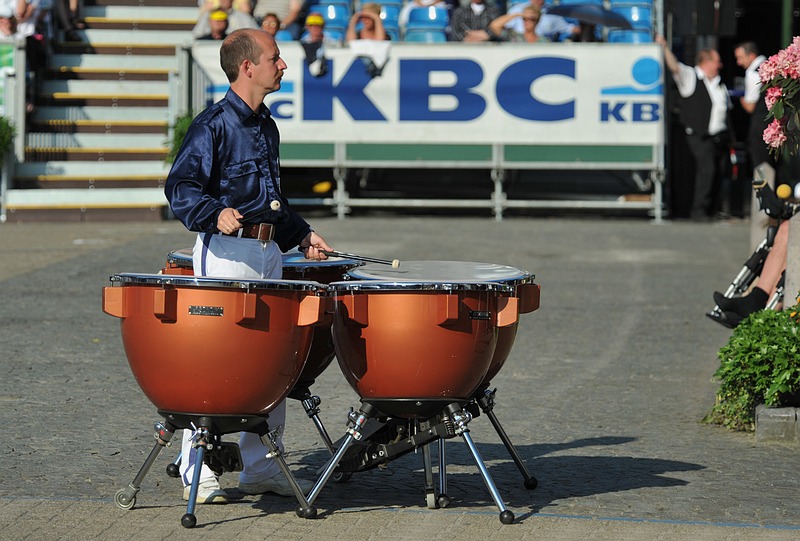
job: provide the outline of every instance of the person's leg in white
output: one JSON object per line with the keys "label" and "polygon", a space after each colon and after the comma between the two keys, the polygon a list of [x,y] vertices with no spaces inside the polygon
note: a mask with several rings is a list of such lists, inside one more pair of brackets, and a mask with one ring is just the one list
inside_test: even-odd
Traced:
{"label": "person's leg in white", "polygon": [[[253,239],[241,239],[216,235],[199,234],[193,250],[193,264],[195,275],[249,279],[280,279],[282,274],[282,262],[280,250],[275,242],[263,243]],[[271,492],[287,496],[293,495],[292,489],[275,462],[266,456],[268,451],[258,436],[252,433],[241,432],[239,444],[243,462],[243,469],[240,475],[240,490],[248,494]],[[189,461],[182,461],[181,472],[185,485],[191,482],[191,474],[184,475],[184,463],[187,471],[193,470],[194,450],[191,445],[188,431],[184,431],[184,457],[189,457]],[[269,413],[269,425],[272,430],[285,424],[285,400]],[[220,491],[218,481],[211,470],[204,464],[201,473],[201,487],[205,486]],[[301,480],[297,480],[304,492],[308,492],[314,484]],[[275,440],[279,448],[283,452],[282,439],[279,435]],[[203,503],[199,491],[198,502]]]}

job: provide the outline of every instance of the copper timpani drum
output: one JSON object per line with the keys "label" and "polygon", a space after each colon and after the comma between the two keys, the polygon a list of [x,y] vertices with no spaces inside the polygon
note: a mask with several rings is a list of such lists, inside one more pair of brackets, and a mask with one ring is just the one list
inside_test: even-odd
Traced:
{"label": "copper timpani drum", "polygon": [[326,322],[324,286],[313,281],[243,280],[157,274],[118,274],[111,276],[112,286],[103,289],[103,311],[120,319],[123,344],[130,367],[141,389],[159,410],[213,415],[234,414],[265,414],[288,395],[302,372],[311,343],[313,326]]}
{"label": "copper timpani drum", "polygon": [[[338,360],[346,379],[361,398],[387,414],[397,416],[425,416],[441,409],[442,405],[469,399],[478,388],[488,371],[497,346],[498,330],[515,324],[518,317],[518,303],[511,287],[486,281],[483,275],[455,270],[464,264],[460,262],[425,262],[424,272],[412,272],[414,262],[404,262],[399,269],[377,271],[373,265],[348,272],[349,276],[371,278],[366,280],[335,282],[329,285],[329,292],[334,298],[333,336]],[[400,278],[398,270],[407,271]]]}
{"label": "copper timpani drum", "polygon": [[[514,267],[489,263],[450,261],[404,261],[399,268],[390,268],[384,265],[370,264],[348,271],[348,277],[358,280],[391,280],[396,281],[449,280],[456,282],[477,280],[509,286],[501,295],[514,295],[518,300],[519,313],[529,313],[539,308],[540,286],[534,283],[534,275]],[[514,343],[518,327],[518,320],[514,323],[497,329],[498,335],[496,345],[489,368],[483,378],[479,388],[487,387],[492,379],[501,369],[508,357]]]}
{"label": "copper timpani drum", "polygon": [[[332,258],[322,261],[307,260],[300,252],[282,254],[282,262],[283,268],[282,279],[287,280],[312,281],[325,284],[346,279],[347,272],[365,264],[361,261],[343,258]],[[311,347],[305,367],[298,381],[298,387],[303,388],[310,386],[324,371],[330,364],[335,356],[334,348],[329,325],[322,325],[314,330]],[[193,275],[192,249],[188,248],[173,251],[168,254],[166,266],[162,269],[162,273],[167,274]]]}

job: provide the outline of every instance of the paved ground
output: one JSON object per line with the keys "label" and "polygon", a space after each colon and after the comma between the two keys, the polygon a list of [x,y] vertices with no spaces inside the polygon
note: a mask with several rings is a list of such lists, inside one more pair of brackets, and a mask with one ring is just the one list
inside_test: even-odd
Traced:
{"label": "paved ground", "polygon": [[[448,441],[450,508],[427,510],[422,492],[421,456],[412,454],[392,462],[387,469],[356,474],[348,483],[326,485],[316,503],[321,517],[312,521],[295,517],[293,499],[249,497],[231,505],[198,507],[198,528],[185,531],[178,522],[185,510],[178,481],[167,476],[163,468],[176,453],[169,448],[146,478],[134,509],[124,512],[113,504],[114,493],[131,481],[152,445],[152,424],[159,418],[131,376],[119,337],[119,321],[101,312],[100,293],[113,272],[157,272],[170,250],[190,246],[194,237],[178,224],[7,224],[0,227],[0,434],[0,530],[4,539],[379,539],[800,539],[800,484],[797,447],[757,444],[753,436],[699,423],[714,402],[716,354],[731,332],[705,318],[713,289],[724,289],[747,255],[748,224],[656,224],[634,219],[487,219],[374,216],[339,221],[322,216],[311,221],[339,250],[385,258],[485,261],[507,264],[534,272],[543,289],[541,309],[523,317],[512,355],[493,383],[499,388],[495,411],[540,484],[529,492],[485,416],[472,420],[471,433],[517,523],[504,527],[464,446],[458,439]],[[290,403],[286,438],[291,468],[310,479],[328,455],[297,402]],[[331,434],[342,435],[347,409],[359,403],[334,364],[312,389],[323,398],[322,418]],[[233,490],[237,477],[226,474],[221,484]]]}

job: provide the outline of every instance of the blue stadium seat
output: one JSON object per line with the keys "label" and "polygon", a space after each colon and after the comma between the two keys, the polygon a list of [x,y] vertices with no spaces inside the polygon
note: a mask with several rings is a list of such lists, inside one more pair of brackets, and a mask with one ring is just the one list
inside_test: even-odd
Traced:
{"label": "blue stadium seat", "polygon": [[313,6],[309,11],[319,13],[325,20],[325,29],[346,29],[352,14],[351,9],[349,5],[331,3],[326,1]]}
{"label": "blue stadium seat", "polygon": [[560,5],[581,4],[593,4],[603,6],[604,2],[603,0],[559,0],[550,2],[553,5]]}
{"label": "blue stadium seat", "polygon": [[633,29],[640,29],[651,30],[653,26],[652,22],[652,7],[644,5],[629,5],[625,6],[619,5],[613,5],[610,10],[623,16],[630,22]]}
{"label": "blue stadium seat", "polygon": [[354,2],[355,8],[360,9],[360,6],[365,3],[372,2],[378,4],[382,6],[395,6],[399,9],[402,8],[405,3],[405,0],[363,0],[359,2]]}
{"label": "blue stadium seat", "polygon": [[443,29],[431,28],[413,28],[411,29],[407,29],[403,38],[403,41],[409,43],[442,43],[447,42],[447,37],[446,33]]}
{"label": "blue stadium seat", "polygon": [[398,30],[398,20],[401,7],[394,4],[383,4],[381,7],[381,18],[384,26],[387,31],[392,30]]}
{"label": "blue stadium seat", "polygon": [[616,29],[609,29],[607,39],[608,43],[647,43],[654,42],[650,31],[639,29],[632,30]]}
{"label": "blue stadium seat", "polygon": [[294,41],[294,39],[292,33],[288,30],[278,30],[278,31],[275,36],[276,41]]}
{"label": "blue stadium seat", "polygon": [[449,16],[446,8],[433,6],[427,7],[416,7],[408,11],[408,21],[406,29],[438,29],[445,30],[449,23]]}

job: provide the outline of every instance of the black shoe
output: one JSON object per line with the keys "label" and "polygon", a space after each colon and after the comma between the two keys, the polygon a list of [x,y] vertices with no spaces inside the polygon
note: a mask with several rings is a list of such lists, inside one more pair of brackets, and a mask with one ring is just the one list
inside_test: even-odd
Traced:
{"label": "black shoe", "polygon": [[732,312],[727,312],[713,311],[706,313],[706,316],[724,326],[733,329],[744,319],[737,314]]}
{"label": "black shoe", "polygon": [[713,298],[716,305],[718,307],[722,310],[731,310],[731,302],[732,298],[727,297],[723,294],[717,291],[713,292]]}

